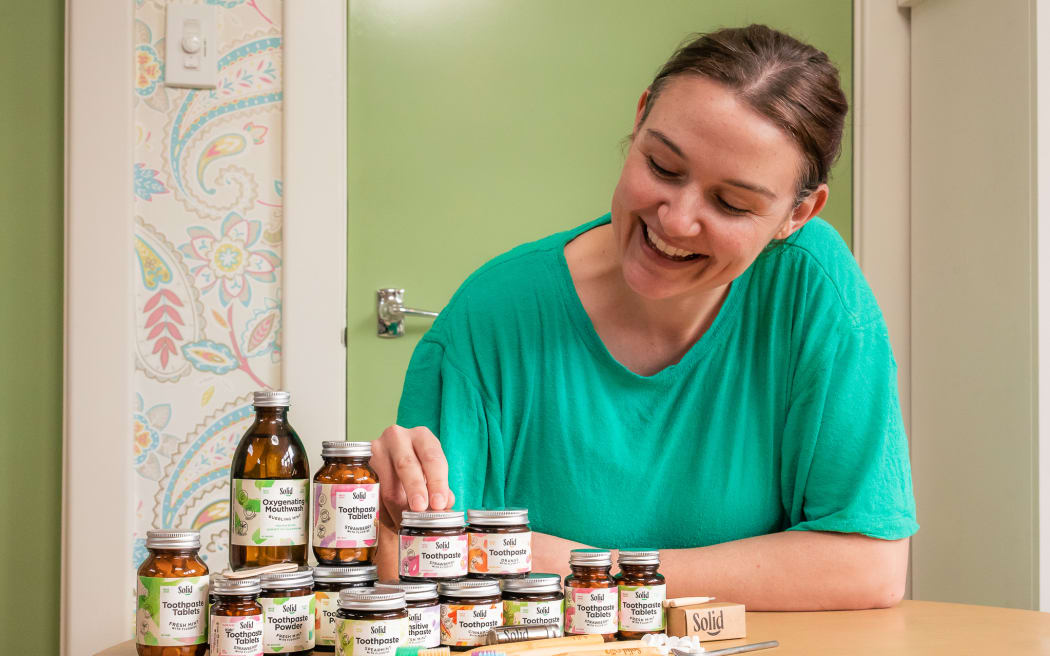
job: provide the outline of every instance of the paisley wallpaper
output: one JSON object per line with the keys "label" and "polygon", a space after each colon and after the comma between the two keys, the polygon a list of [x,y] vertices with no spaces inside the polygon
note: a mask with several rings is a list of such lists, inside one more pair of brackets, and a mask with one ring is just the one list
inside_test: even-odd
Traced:
{"label": "paisley wallpaper", "polygon": [[164,87],[165,0],[127,0],[135,4],[135,155],[128,168],[134,179],[135,209],[135,391],[132,444],[136,486],[133,567],[145,557],[144,537],[149,528],[201,530],[202,555],[213,572],[227,568],[228,475],[233,449],[252,420],[251,392],[279,385],[281,361],[282,182],[281,177],[282,63],[281,0],[197,0],[217,8],[220,55],[218,85],[213,91]]}

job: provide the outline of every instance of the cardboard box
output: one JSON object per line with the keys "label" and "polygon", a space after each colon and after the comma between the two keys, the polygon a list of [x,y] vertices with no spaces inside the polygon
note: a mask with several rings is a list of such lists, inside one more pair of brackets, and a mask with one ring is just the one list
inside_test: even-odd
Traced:
{"label": "cardboard box", "polygon": [[745,616],[745,605],[731,602],[713,601],[707,603],[667,609],[667,635],[672,636],[698,636],[701,642],[741,638],[746,637]]}

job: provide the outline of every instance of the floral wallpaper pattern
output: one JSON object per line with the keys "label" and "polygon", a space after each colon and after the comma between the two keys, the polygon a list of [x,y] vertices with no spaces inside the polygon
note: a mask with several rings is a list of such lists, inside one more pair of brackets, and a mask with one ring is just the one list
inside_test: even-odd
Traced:
{"label": "floral wallpaper pattern", "polygon": [[219,41],[218,84],[215,89],[181,89],[164,86],[165,0],[130,0],[135,6],[134,90],[136,147],[128,172],[133,176],[136,217],[134,231],[136,363],[132,447],[136,481],[135,567],[145,556],[144,540],[147,529],[199,529],[202,533],[202,555],[213,572],[227,568],[228,474],[234,448],[252,420],[251,393],[257,389],[279,386],[281,361],[282,182],[281,177],[282,61],[281,0],[197,0],[216,7]]}

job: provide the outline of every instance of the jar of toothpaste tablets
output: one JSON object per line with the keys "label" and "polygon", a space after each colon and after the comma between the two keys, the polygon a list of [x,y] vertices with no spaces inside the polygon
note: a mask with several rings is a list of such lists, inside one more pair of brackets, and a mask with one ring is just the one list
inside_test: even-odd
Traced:
{"label": "jar of toothpaste tablets", "polygon": [[486,636],[490,630],[504,624],[503,607],[499,583],[497,579],[466,579],[457,581],[443,581],[438,584],[440,607],[440,620],[441,644],[449,647],[453,650],[461,650],[486,644]]}
{"label": "jar of toothpaste tablets", "polygon": [[136,651],[141,656],[203,656],[208,648],[208,619],[209,569],[199,555],[200,531],[172,531],[148,530],[146,544],[149,554],[137,570]]}
{"label": "jar of toothpaste tablets", "polygon": [[315,645],[315,603],[313,587],[313,574],[311,568],[304,566],[295,571],[262,573],[259,577],[262,591],[259,600],[263,610],[264,631],[263,642],[263,654],[287,654],[291,656],[306,656],[311,653]]}
{"label": "jar of toothpaste tablets", "polygon": [[554,633],[548,637],[562,637],[563,630],[564,597],[561,578],[558,574],[533,573],[524,578],[504,579],[501,583],[505,624],[515,626],[550,626]]}
{"label": "jar of toothpaste tablets", "polygon": [[484,576],[498,578],[521,577],[530,572],[532,564],[531,543],[531,532],[528,519],[528,510],[523,508],[477,509],[467,511],[469,547],[469,572],[471,576]]}
{"label": "jar of toothpaste tablets", "polygon": [[613,641],[618,628],[617,618],[618,602],[617,582],[610,573],[611,565],[611,552],[603,549],[575,549],[570,552],[570,567],[573,573],[565,578],[565,634],[601,634],[606,641]]}
{"label": "jar of toothpaste tablets", "polygon": [[399,578],[406,581],[451,580],[465,577],[467,573],[468,540],[464,520],[464,513],[460,511],[430,512],[403,511],[399,538]]}
{"label": "jar of toothpaste tablets", "polygon": [[263,653],[264,628],[263,623],[263,609],[258,600],[261,589],[259,577],[229,578],[214,573],[211,578],[211,591],[215,600],[211,606],[209,618],[210,646],[210,656],[243,656],[247,654],[255,655]]}
{"label": "jar of toothpaste tablets", "polygon": [[377,568],[373,565],[339,566],[319,566],[314,569],[314,588],[316,611],[315,634],[315,653],[335,652],[337,614],[339,607],[339,592],[344,589],[372,587],[377,579]]}
{"label": "jar of toothpaste tablets", "polygon": [[648,634],[664,632],[666,625],[663,604],[666,597],[666,586],[664,576],[658,572],[660,561],[659,551],[650,549],[620,549],[618,559],[621,572],[615,577],[618,583],[618,638],[626,640],[637,640]]}
{"label": "jar of toothpaste tablets", "polygon": [[395,656],[398,647],[406,644],[409,622],[404,593],[399,590],[377,590],[373,588],[354,588],[341,591],[339,601],[340,607],[338,612],[336,656]]}
{"label": "jar of toothpaste tablets", "polygon": [[409,615],[408,639],[404,646],[416,646],[426,648],[440,647],[440,607],[437,590],[437,584],[433,582],[392,582],[376,584],[376,591],[399,590],[405,592],[406,604]]}

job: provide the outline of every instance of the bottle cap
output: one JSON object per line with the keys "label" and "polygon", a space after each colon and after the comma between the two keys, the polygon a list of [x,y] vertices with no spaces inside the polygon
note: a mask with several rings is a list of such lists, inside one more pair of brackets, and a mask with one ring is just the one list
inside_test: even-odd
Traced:
{"label": "bottle cap", "polygon": [[211,575],[210,582],[210,592],[220,595],[258,595],[261,591],[260,581],[258,577],[250,577],[234,579],[225,577],[221,574],[216,573]]}
{"label": "bottle cap", "polygon": [[476,578],[454,581],[442,581],[437,583],[439,595],[457,597],[469,597],[500,596],[500,584],[497,579],[485,578]]}
{"label": "bottle cap", "polygon": [[562,592],[562,583],[561,578],[558,574],[544,573],[531,573],[527,577],[521,578],[509,578],[501,581],[501,585],[503,592],[509,592],[525,594],[534,593]]}
{"label": "bottle cap", "polygon": [[201,545],[200,538],[200,532],[195,530],[180,531],[158,530],[148,530],[145,547],[155,549],[199,549]]}
{"label": "bottle cap", "polygon": [[288,407],[290,404],[290,393],[283,391],[273,390],[254,391],[253,400],[254,407]]}
{"label": "bottle cap", "polygon": [[464,519],[464,513],[461,511],[449,511],[439,512],[425,511],[421,512],[409,511],[403,511],[402,516],[402,526],[408,526],[426,528],[446,528],[450,527],[455,528],[460,528],[465,526]]}
{"label": "bottle cap", "polygon": [[349,583],[374,582],[377,578],[377,567],[373,565],[339,566],[332,566],[318,565],[313,571],[314,581],[318,583]]}
{"label": "bottle cap", "polygon": [[611,566],[611,551],[603,549],[575,549],[570,552],[570,566],[575,565],[596,567]]}
{"label": "bottle cap", "polygon": [[346,588],[339,592],[339,607],[354,610],[398,610],[406,608],[404,591],[396,590],[377,591],[374,587],[363,587],[359,588]]}
{"label": "bottle cap", "polygon": [[659,551],[654,549],[620,549],[617,562],[621,565],[660,565]]}
{"label": "bottle cap", "polygon": [[372,453],[371,442],[354,442],[338,440],[336,441],[326,441],[322,442],[322,458],[335,457],[371,457]]}
{"label": "bottle cap", "polygon": [[377,591],[384,590],[400,590],[404,592],[406,601],[420,601],[437,598],[437,584],[433,582],[383,582],[377,583],[375,587]]}
{"label": "bottle cap", "polygon": [[528,510],[524,508],[506,508],[504,509],[481,509],[467,510],[467,519],[470,524],[485,526],[505,526],[528,525]]}
{"label": "bottle cap", "polygon": [[313,582],[313,572],[311,568],[307,566],[301,566],[297,570],[286,572],[274,572],[264,573],[259,576],[260,582],[263,589],[291,589],[312,586]]}

